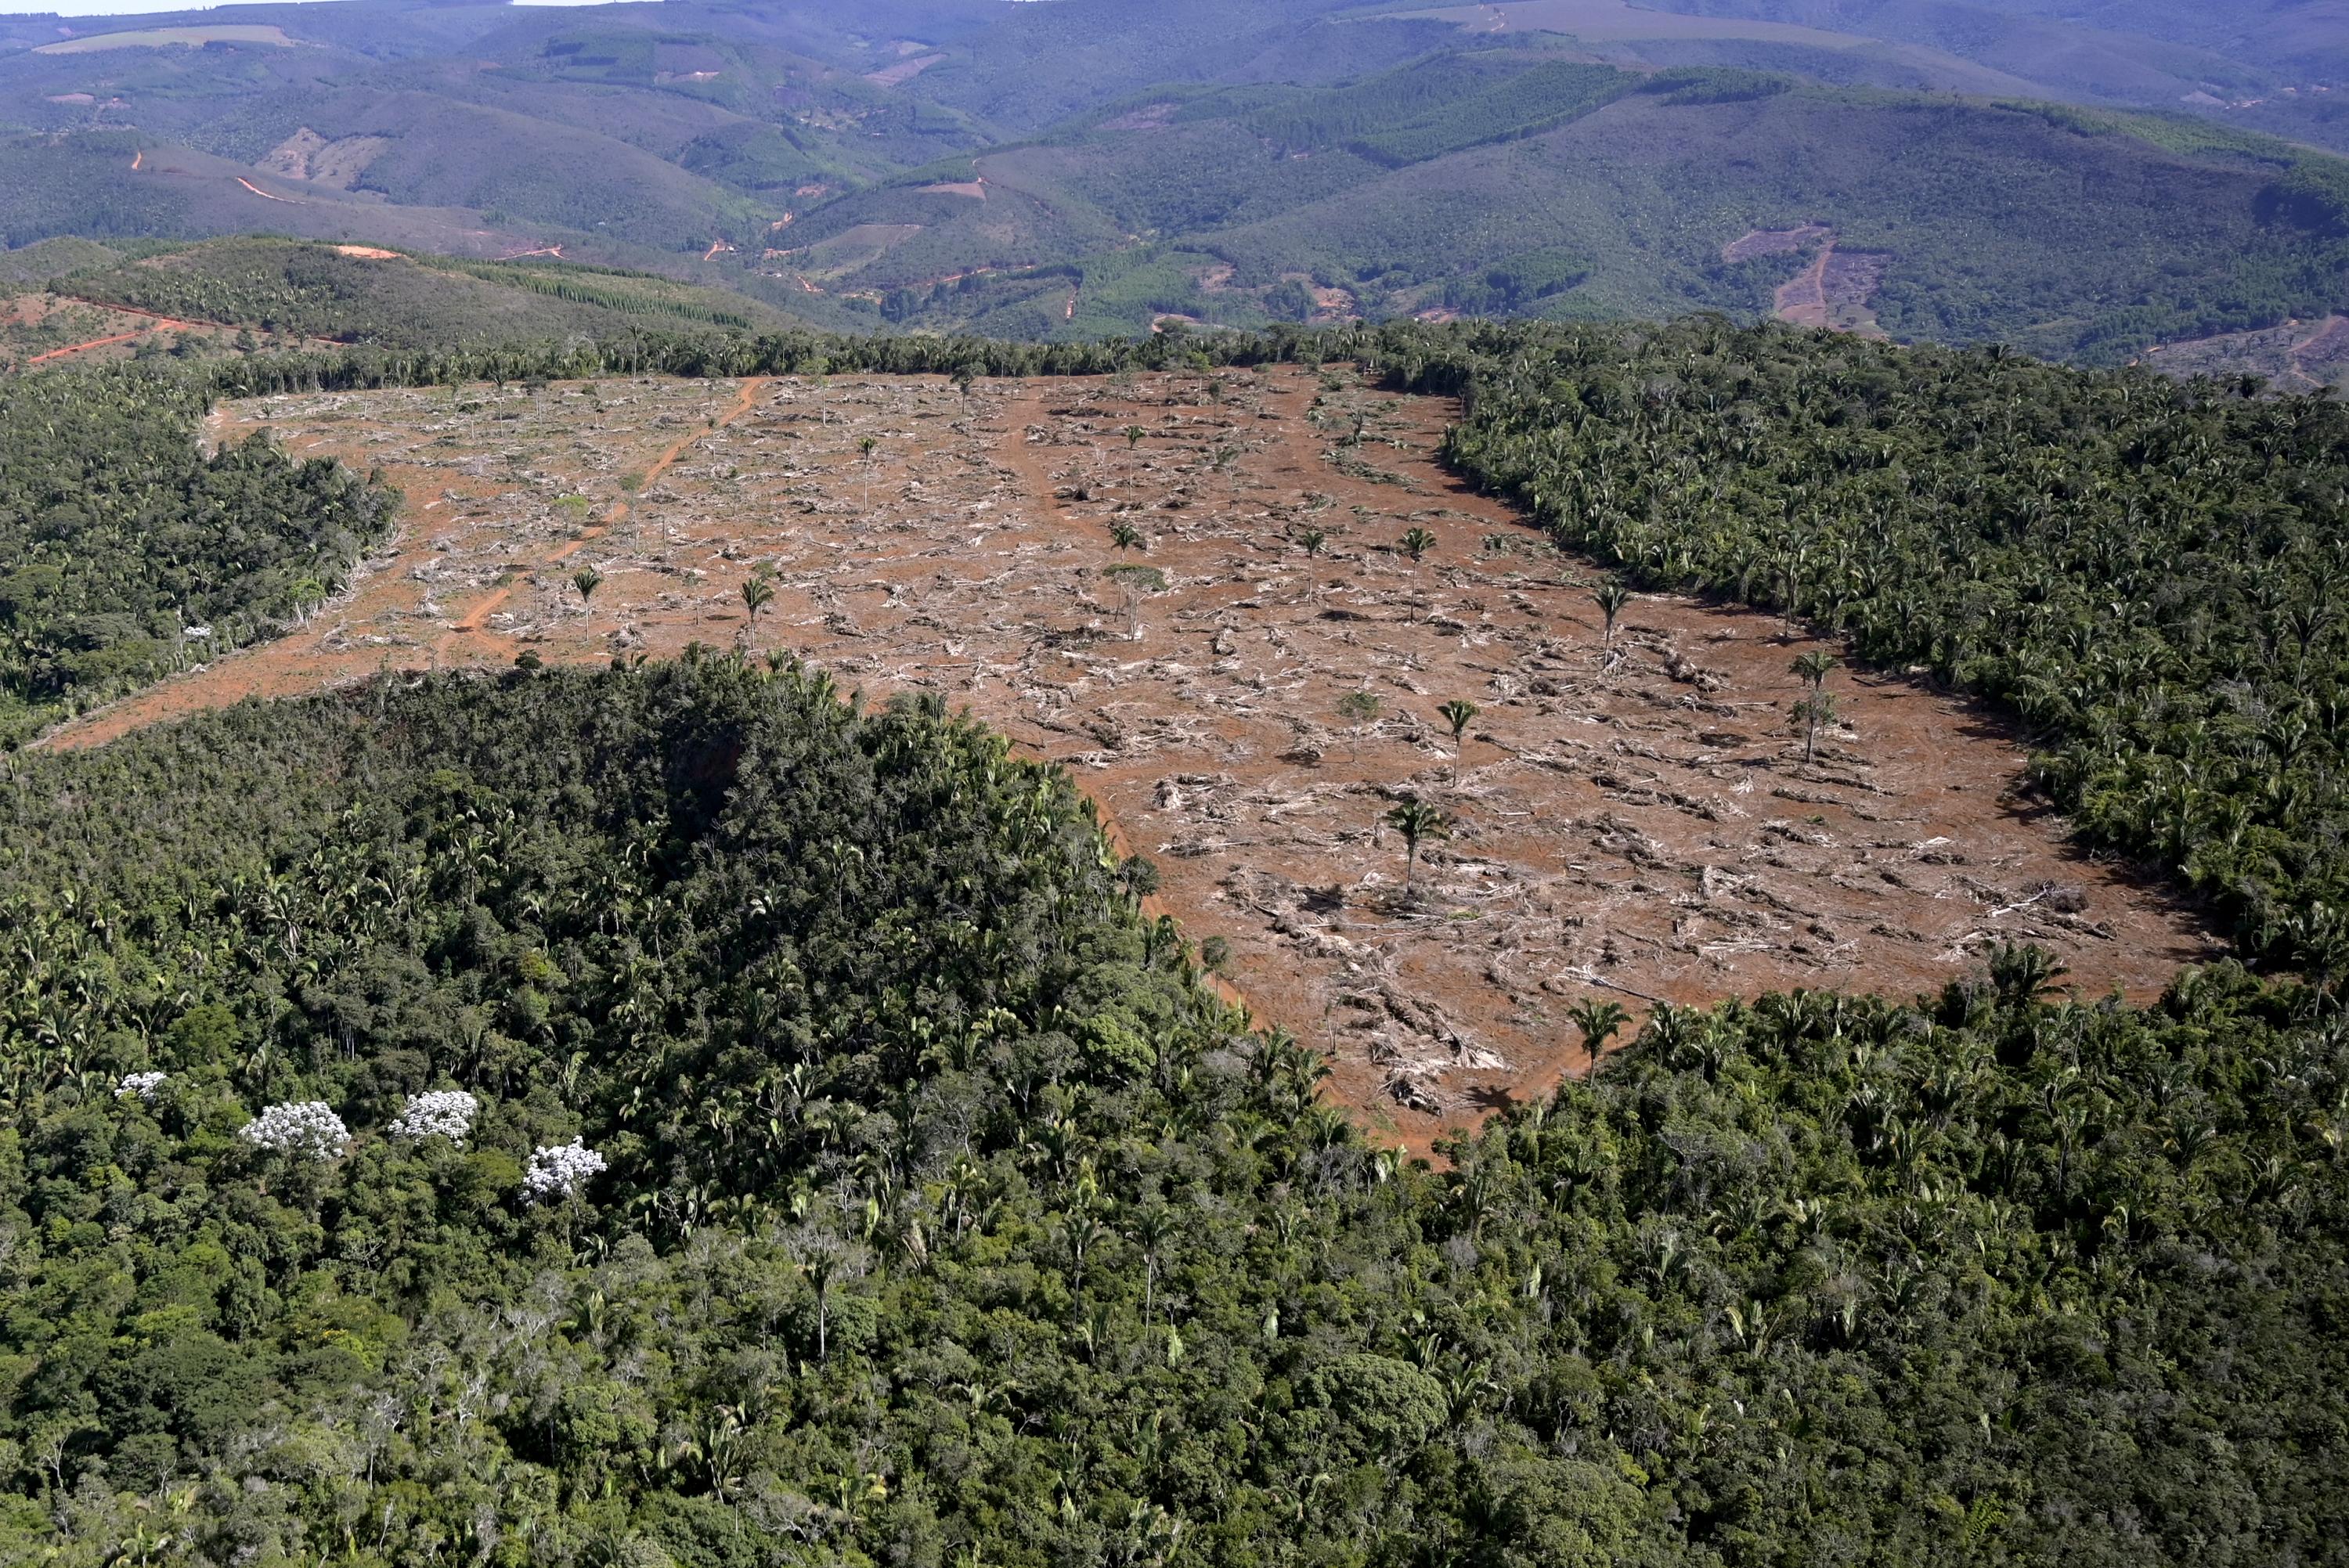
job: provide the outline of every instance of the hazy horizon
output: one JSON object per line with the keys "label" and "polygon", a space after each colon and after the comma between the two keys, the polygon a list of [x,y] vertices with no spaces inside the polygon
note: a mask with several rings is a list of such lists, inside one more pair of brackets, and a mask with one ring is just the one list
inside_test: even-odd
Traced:
{"label": "hazy horizon", "polygon": [[[62,18],[84,18],[198,13],[254,5],[353,4],[357,0],[222,0],[220,5],[188,4],[181,0],[65,0],[60,4],[19,8],[0,4],[0,16],[32,17],[55,15]],[[512,5],[588,5],[626,3],[657,4],[659,0],[504,0]]]}

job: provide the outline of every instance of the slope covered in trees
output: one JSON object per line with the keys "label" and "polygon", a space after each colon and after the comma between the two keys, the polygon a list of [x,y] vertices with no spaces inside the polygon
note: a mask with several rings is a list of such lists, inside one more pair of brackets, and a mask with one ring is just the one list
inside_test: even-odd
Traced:
{"label": "slope covered in trees", "polygon": [[252,638],[330,596],[363,551],[387,530],[396,500],[329,460],[295,460],[262,439],[205,456],[197,449],[197,424],[208,403],[198,387],[134,373],[59,374],[0,377],[0,747],[16,745],[46,722]]}
{"label": "slope covered in trees", "polygon": [[818,676],[701,656],[670,666],[430,680],[213,715],[74,757],[15,756],[0,775],[0,1557],[80,1562],[906,1563],[1749,1563],[1846,1558],[2134,1563],[2322,1560],[2347,1523],[2330,1463],[2349,1429],[2344,1030],[2335,560],[2349,418],[2333,404],[1704,321],[1671,328],[1423,327],[1088,346],[647,334],[611,344],[236,361],[184,382],[52,375],[1,386],[23,549],[54,547],[78,615],[160,614],[193,585],[257,606],[318,560],[319,526],[381,505],[355,478],[259,449],[194,455],[202,389],[661,368],[1052,371],[1232,357],[1363,356],[1401,385],[1464,397],[1450,459],[1572,544],[1656,584],[1728,593],[1847,632],[1857,653],[1982,692],[2032,726],[2043,782],[2093,842],[2170,866],[2234,920],[2246,951],[2312,983],[2261,984],[2230,964],[2183,976],[2158,1007],[2061,997],[2042,954],[2019,949],[1933,999],[1801,995],[1660,1016],[1614,1068],[1454,1146],[1447,1171],[1396,1162],[1312,1099],[1319,1064],[1290,1042],[1255,1038],[1202,988],[1180,933],[1148,921],[1069,784],[935,709],[858,710]]}
{"label": "slope covered in trees", "polygon": [[1178,934],[1144,922],[1070,785],[932,710],[856,711],[818,677],[702,657],[670,666],[427,682],[222,713],[75,757],[19,758],[0,788],[0,916],[21,971],[1,1013],[0,1554],[69,1563],[112,1562],[997,1563],[1742,1563],[1817,1558],[2142,1563],[2321,1558],[2344,1522],[2327,1462],[2344,1429],[2342,1039],[2226,969],[2185,980],[2159,1009],[2048,1003],[2029,953],[1922,1006],[1812,995],[1661,1019],[1613,1072],[1456,1147],[1450,1171],[1396,1165],[1313,1100],[1314,1057],[1249,1036],[1200,988]]}
{"label": "slope covered in trees", "polygon": [[[1755,319],[1808,258],[1787,252],[1729,258],[1748,233],[1822,225],[1877,262],[1876,315],[1901,339],[2015,342],[2049,356],[2113,364],[2157,341],[2324,315],[2343,305],[2344,164],[2280,143],[2168,120],[2026,105],[1818,88],[1745,71],[1638,74],[1508,51],[1439,57],[1340,88],[1264,87],[1150,94],[1034,145],[994,151],[829,201],[793,223],[786,271],[837,295],[884,290],[884,314],[913,324],[1081,335],[1141,328],[1168,311],[1242,327],[1319,308],[1296,301],[1302,281],[1334,294],[1330,311],[1376,321],[1455,309],[1570,318],[1664,317],[1704,308]],[[1137,240],[1174,275],[1153,292],[1040,326],[1027,313],[1042,267],[1067,273],[1090,299],[1134,268]],[[1540,290],[1481,294],[1472,285],[1490,272],[1554,266],[1558,257],[1576,263]]]}
{"label": "slope covered in trees", "polygon": [[101,265],[54,278],[57,287],[73,297],[129,306],[166,315],[406,348],[515,343],[578,335],[608,340],[648,325],[671,331],[746,332],[786,324],[782,314],[739,295],[683,284],[656,275],[591,267],[466,261],[441,257],[351,253],[351,248],[273,238],[217,241],[144,258],[129,265]]}

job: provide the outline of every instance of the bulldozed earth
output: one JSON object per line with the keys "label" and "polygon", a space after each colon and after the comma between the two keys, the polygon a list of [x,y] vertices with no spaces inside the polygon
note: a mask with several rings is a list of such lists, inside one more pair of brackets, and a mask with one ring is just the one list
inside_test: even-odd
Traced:
{"label": "bulldozed earth", "polygon": [[[1822,644],[1766,616],[1674,597],[1633,598],[1609,636],[1592,594],[1598,574],[1435,465],[1448,403],[1387,397],[1352,373],[1275,369],[953,385],[936,377],[667,381],[297,395],[223,406],[209,434],[231,441],[264,428],[291,450],[381,469],[408,497],[399,534],[349,593],[286,637],[181,676],[58,731],[51,744],[80,747],[198,708],[406,671],[678,652],[691,643],[798,655],[874,702],[898,692],[934,692],[1072,771],[1120,840],[1160,872],[1155,904],[1206,943],[1256,1016],[1332,1053],[1335,1094],[1412,1149],[1588,1063],[1568,1009],[1587,996],[1647,1008],[1806,986],[1920,993],[1975,972],[1996,942],[2031,940],[2054,949],[2082,994],[2153,995],[2179,965],[2215,953],[2186,909],[2067,842],[2063,823],[2021,792],[2024,758],[2013,736],[1979,708],[1899,675],[1836,671],[1837,717],[1807,760],[1791,661]],[[1443,812],[1450,836],[1423,842],[1413,872],[1387,812],[1408,799]],[[1476,705],[1456,745],[1440,705]]]}

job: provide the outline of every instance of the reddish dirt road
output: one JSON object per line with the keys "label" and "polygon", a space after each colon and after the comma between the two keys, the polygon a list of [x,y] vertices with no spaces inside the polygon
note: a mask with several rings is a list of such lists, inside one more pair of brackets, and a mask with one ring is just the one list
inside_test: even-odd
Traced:
{"label": "reddish dirt road", "polygon": [[237,183],[252,193],[267,200],[291,204],[309,204],[299,200],[279,195],[264,191],[244,177],[234,177]]}
{"label": "reddish dirt road", "polygon": [[1774,290],[1774,315],[1791,325],[1880,337],[1884,335],[1869,304],[1892,258],[1880,253],[1842,251],[1835,232],[1824,225],[1809,224],[1796,229],[1750,232],[1723,249],[1723,258],[1731,263],[1816,247],[1813,260],[1795,277]]}
{"label": "reddish dirt road", "polygon": [[234,332],[234,327],[172,317],[155,311],[71,295],[29,296],[16,303],[21,306],[29,305],[36,315],[54,307],[86,306],[111,316],[132,318],[147,325],[99,335],[30,355],[22,363],[28,367],[136,341],[156,332],[197,333]]}
{"label": "reddish dirt road", "polygon": [[1774,303],[1775,315],[1782,320],[1794,325],[1825,328],[1832,325],[1826,293],[1826,273],[1835,247],[1832,238],[1823,239],[1812,263],[1794,279],[1776,288]]}
{"label": "reddish dirt road", "polygon": [[[1262,1018],[1333,1053],[1335,1093],[1409,1148],[1585,1064],[1565,1010],[1582,995],[1697,1003],[1803,985],[1921,992],[1973,971],[1998,939],[2051,945],[2085,994],[2149,995],[2209,948],[2184,911],[2068,847],[2060,824],[2018,797],[2023,755],[1982,712],[1895,677],[1837,675],[1844,719],[1808,764],[1792,727],[1793,656],[1816,645],[1764,617],[1666,597],[1638,598],[1607,645],[1584,570],[1433,462],[1449,407],[1287,367],[1263,373],[984,384],[968,399],[936,377],[707,385],[645,380],[523,392],[306,394],[227,407],[222,437],[266,425],[293,450],[384,467],[410,500],[396,553],[295,634],[140,694],[59,732],[55,745],[88,745],[190,709],[414,668],[674,651],[695,640],[792,649],[865,694],[931,690],[1071,769],[1120,838],[1159,865],[1159,902],[1194,937],[1228,942],[1227,975]],[[1428,846],[1411,890],[1387,810],[1409,796],[1447,813],[1452,838]],[[759,569],[777,591],[753,635],[739,589]],[[1435,707],[1455,696],[1479,706],[1458,755]],[[585,556],[605,579],[585,611],[562,568]],[[1416,562],[1396,542],[1414,527],[1434,540]],[[1156,568],[1164,590],[1112,573],[1120,564]]]}
{"label": "reddish dirt road", "polygon": [[98,337],[47,351],[29,356],[25,363],[29,366],[51,361],[95,349],[134,341],[158,330],[199,330],[197,325],[158,317],[154,325]]}

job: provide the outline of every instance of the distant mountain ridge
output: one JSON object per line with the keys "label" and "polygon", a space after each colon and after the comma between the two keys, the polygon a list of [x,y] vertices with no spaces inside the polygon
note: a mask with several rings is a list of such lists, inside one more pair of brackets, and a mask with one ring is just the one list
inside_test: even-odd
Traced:
{"label": "distant mountain ridge", "polygon": [[[1275,7],[1231,0],[725,5],[674,0],[576,11],[417,4],[233,8],[180,17],[0,20],[0,242],[276,232],[492,260],[521,255],[643,269],[737,293],[817,324],[1061,337],[1141,332],[1167,318],[1238,326],[1352,316],[1769,315],[2110,362],[2177,339],[2246,332],[2349,309],[2349,168],[2317,150],[2349,142],[2346,0],[2254,0],[2222,25],[2209,7],[2013,0],[1519,0],[1470,7],[1316,0]],[[1750,234],[1831,235],[1817,246],[1750,246]]]}

